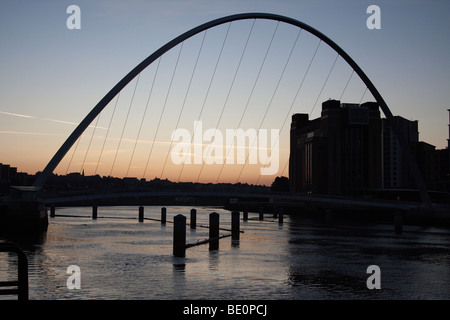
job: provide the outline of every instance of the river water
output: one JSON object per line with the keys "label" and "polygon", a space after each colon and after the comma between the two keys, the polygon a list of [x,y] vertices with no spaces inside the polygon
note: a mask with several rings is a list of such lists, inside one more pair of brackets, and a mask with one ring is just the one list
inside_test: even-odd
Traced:
{"label": "river water", "polygon": [[[263,221],[258,221],[258,215],[250,213],[248,221],[241,221],[241,233],[239,243],[233,243],[230,237],[221,238],[218,251],[209,251],[208,243],[187,249],[185,258],[177,258],[172,255],[173,226],[171,222],[175,214],[184,214],[189,221],[190,207],[174,207],[167,207],[167,225],[162,225],[159,221],[147,220],[138,223],[138,207],[99,207],[97,220],[90,219],[92,208],[56,208],[56,218],[49,218],[49,229],[38,244],[20,244],[27,255],[29,264],[29,298],[34,300],[73,299],[153,299],[171,300],[188,299],[241,300],[353,299],[450,299],[450,230],[445,228],[404,226],[402,234],[396,234],[391,224],[358,224],[335,221],[333,225],[326,225],[319,220],[285,216],[282,225],[268,214]],[[231,228],[231,213],[219,208],[197,207],[197,224],[207,226],[210,212],[219,212],[221,228]],[[15,254],[0,253],[0,281],[15,279],[17,270]],[[208,238],[209,229],[200,227],[193,229],[187,228],[187,244]],[[79,267],[80,289],[69,289],[67,281],[71,274],[66,271],[72,264]],[[145,208],[145,218],[160,219],[160,207],[149,206]],[[367,279],[374,276],[381,289],[368,289]],[[366,269],[374,264],[380,268],[374,275]],[[15,296],[0,296],[0,299],[15,299]],[[57,215],[76,215],[84,217],[65,217]],[[229,234],[223,229],[220,234]]]}

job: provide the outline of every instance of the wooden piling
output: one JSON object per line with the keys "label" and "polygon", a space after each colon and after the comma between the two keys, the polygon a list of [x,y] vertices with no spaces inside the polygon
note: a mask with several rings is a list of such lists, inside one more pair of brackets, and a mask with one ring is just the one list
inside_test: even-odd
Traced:
{"label": "wooden piling", "polygon": [[55,218],[55,206],[53,205],[51,205],[50,210],[50,216],[51,218]]}
{"label": "wooden piling", "polygon": [[326,209],[325,212],[325,224],[327,225],[331,225],[333,220],[333,214],[332,209]]}
{"label": "wooden piling", "polygon": [[278,220],[279,224],[282,224],[283,223],[283,219],[284,217],[283,218],[284,211],[283,213],[283,208],[279,208],[278,216]]}
{"label": "wooden piling", "polygon": [[97,206],[93,206],[92,209],[92,219],[97,219],[98,206],[97,208]]}
{"label": "wooden piling", "polygon": [[139,208],[139,222],[143,222],[144,220],[144,208],[145,207],[141,206]]}
{"label": "wooden piling", "polygon": [[403,225],[403,215],[401,211],[396,211],[394,214],[394,227],[395,233],[399,234],[402,233]]}
{"label": "wooden piling", "polygon": [[248,221],[248,210],[244,210],[243,213],[243,221]]}
{"label": "wooden piling", "polygon": [[259,216],[259,220],[263,220],[264,218],[264,207],[260,207]]}
{"label": "wooden piling", "polygon": [[173,240],[173,255],[176,257],[185,257],[186,245],[186,217],[180,214],[179,214],[174,217]]}
{"label": "wooden piling", "polygon": [[214,212],[209,215],[209,225],[210,223],[209,232],[209,238],[210,240],[209,245],[209,249],[210,251],[219,249],[219,214],[215,212]]}
{"label": "wooden piling", "polygon": [[232,241],[239,241],[240,237],[240,212],[238,211],[233,211],[232,214],[232,219],[231,223],[232,231]]}
{"label": "wooden piling", "polygon": [[167,208],[163,207],[161,209],[161,224],[166,224],[166,209]]}
{"label": "wooden piling", "polygon": [[196,220],[197,214],[197,213],[196,209],[191,209],[190,214],[190,228],[192,229],[196,229],[196,224],[197,218]]}

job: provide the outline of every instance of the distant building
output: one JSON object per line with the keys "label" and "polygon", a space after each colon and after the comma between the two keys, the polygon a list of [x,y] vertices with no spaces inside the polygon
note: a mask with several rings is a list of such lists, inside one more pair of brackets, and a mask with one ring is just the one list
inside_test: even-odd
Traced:
{"label": "distant building", "polygon": [[[382,137],[383,159],[383,188],[414,188],[415,184],[413,175],[410,169],[399,142],[392,129],[389,125],[387,119],[382,119]],[[414,143],[418,143],[419,139],[418,125],[418,121],[411,121],[399,116],[394,116],[393,121],[399,131],[403,136],[410,147]]]}
{"label": "distant building", "polygon": [[310,121],[308,114],[293,114],[291,126],[290,147],[291,151],[289,167],[291,192],[307,192],[329,194],[355,194],[364,189],[380,188],[382,184],[381,121],[378,105],[370,101],[361,105],[344,103],[336,100],[329,100],[322,103],[321,117]]}
{"label": "distant building", "polygon": [[12,167],[8,164],[1,164],[0,162],[0,179],[3,184],[7,184],[12,182],[15,180],[17,172],[17,168],[16,167]]}
{"label": "distant building", "polygon": [[0,163],[0,195],[3,195],[9,193],[10,186],[14,185],[19,186],[29,186],[33,177],[23,172],[18,172],[16,167],[12,167],[8,164],[4,164]]}
{"label": "distant building", "polygon": [[411,144],[412,152],[416,159],[418,167],[429,190],[450,192],[449,160],[448,149],[436,150],[435,146],[422,141]]}

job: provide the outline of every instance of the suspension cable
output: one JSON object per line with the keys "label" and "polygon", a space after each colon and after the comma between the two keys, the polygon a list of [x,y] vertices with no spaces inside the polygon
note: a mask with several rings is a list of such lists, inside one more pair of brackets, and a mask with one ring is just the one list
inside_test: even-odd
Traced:
{"label": "suspension cable", "polygon": [[[219,63],[220,62],[223,51],[229,32],[231,25],[231,21],[228,25],[227,31],[225,35],[224,39],[222,43],[221,49],[217,58],[214,70],[212,74],[206,94],[202,104],[202,106],[198,116],[197,119],[200,120],[211,88]],[[178,181],[180,181],[181,176],[184,169],[185,162],[188,155],[186,154],[182,163],[182,166],[178,177]],[[194,128],[194,132],[196,132],[197,127],[198,123],[197,122]],[[193,137],[191,137],[191,140],[190,145],[192,145]]]}
{"label": "suspension cable", "polygon": [[366,87],[364,92],[359,102],[360,105],[368,89],[367,87]]}
{"label": "suspension cable", "polygon": [[178,64],[182,50],[184,42],[182,42],[180,46],[180,50],[179,51],[174,69],[172,73],[171,79],[169,85],[166,95],[162,110],[160,116],[154,136],[149,154],[147,158],[147,161],[146,166],[144,172],[144,178],[148,167],[149,161],[151,157],[153,150],[153,149],[159,129],[161,122],[166,106],[171,89]]}
{"label": "suspension cable", "polygon": [[74,150],[69,161],[69,163],[66,169],[65,174],[66,176],[70,167],[75,153],[77,149],[81,139],[81,138],[80,136],[77,140],[77,142],[75,146]]}
{"label": "suspension cable", "polygon": [[313,106],[310,112],[310,114],[312,114],[323,91],[324,87],[325,87],[332,72],[339,56],[339,54],[338,52],[331,68],[328,73],[326,78],[319,93]]}
{"label": "suspension cable", "polygon": [[351,79],[354,73],[354,72],[353,68],[352,71],[348,79],[341,95],[340,96],[339,100],[341,101],[344,94]]}
{"label": "suspension cable", "polygon": [[96,168],[94,172],[94,175],[98,174],[97,173],[98,167],[103,153],[104,149],[109,133],[110,129],[113,119],[118,103],[121,91],[120,91],[117,96],[116,100],[111,117],[109,123],[105,137],[100,153],[97,163]]}
{"label": "suspension cable", "polygon": [[[178,128],[179,122],[184,109],[185,105],[190,89],[192,82],[198,63],[202,50],[204,42],[206,36],[206,32],[205,31],[198,53],[195,63],[186,92],[183,102],[175,127],[175,129]],[[160,178],[162,178],[167,162],[168,158],[168,156],[172,147],[173,142],[172,138],[171,140],[169,150],[166,155],[166,157],[162,170]]]}
{"label": "suspension cable", "polygon": [[101,113],[100,113],[97,118],[96,121],[91,137],[83,160],[80,172],[84,171],[84,167],[86,159],[90,149],[93,138],[95,134],[100,117]]}
{"label": "suspension cable", "polygon": [[[223,106],[216,125],[216,129],[218,128],[226,106],[237,76],[239,70],[243,59],[244,54],[245,54],[250,37],[252,33],[253,29],[256,19],[254,19],[253,23],[248,36],[239,61],[237,66],[229,89]],[[203,170],[205,162],[203,160],[201,168],[197,177],[197,182],[196,180],[197,183],[199,179]],[[210,149],[208,145],[208,152],[209,150]]]}
{"label": "suspension cable", "polygon": [[[319,48],[322,41],[320,38],[314,52],[311,58],[308,66],[297,90],[295,94],[289,109],[286,115],[281,128],[280,131],[280,135],[284,128],[288,118],[292,111],[294,105],[296,101],[303,86],[305,80],[310,70],[312,64],[315,58]],[[289,163],[289,158],[285,165],[282,172],[284,172],[288,163]],[[258,184],[260,179],[261,175],[259,175],[256,184]],[[267,165],[267,160],[265,164],[264,166]]]}
{"label": "suspension cable", "polygon": [[136,83],[135,86],[131,100],[129,106],[127,114],[125,120],[122,130],[122,132],[119,141],[116,151],[112,166],[111,168],[110,175],[111,176],[114,168],[118,153],[118,152],[120,148],[123,137],[123,136],[127,123],[130,112],[133,102],[136,90],[139,82],[140,74],[137,77]]}
{"label": "suspension cable", "polygon": [[134,156],[138,140],[139,140],[144,120],[146,116],[149,104],[150,98],[151,98],[155,82],[158,72],[161,60],[162,59],[158,59],[158,62],[151,86],[149,94],[147,98],[147,100],[143,115],[141,121],[136,139],[134,145],[131,158],[128,167],[127,171],[125,176],[129,176],[128,175]]}
{"label": "suspension cable", "polygon": [[[269,110],[272,105],[275,96],[277,92],[282,79],[289,63],[292,56],[292,54],[295,48],[302,30],[303,29],[300,29],[288,56],[275,88],[273,92],[262,119],[259,126],[258,131],[260,130],[264,122]],[[253,140],[252,144],[248,151],[245,162],[244,163],[242,167],[236,180],[236,184],[238,182],[242,174],[244,168],[247,163],[251,150],[252,150],[256,140],[256,136]]]}

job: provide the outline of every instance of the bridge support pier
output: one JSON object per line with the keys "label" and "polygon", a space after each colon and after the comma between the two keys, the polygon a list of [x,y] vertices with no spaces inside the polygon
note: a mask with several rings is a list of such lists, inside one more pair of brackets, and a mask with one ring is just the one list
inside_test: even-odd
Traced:
{"label": "bridge support pier", "polygon": [[40,197],[40,189],[35,187],[20,186],[10,187],[10,197],[6,199],[6,202],[0,204],[0,233],[10,234],[23,236],[34,236],[46,231],[48,227],[48,211]]}

